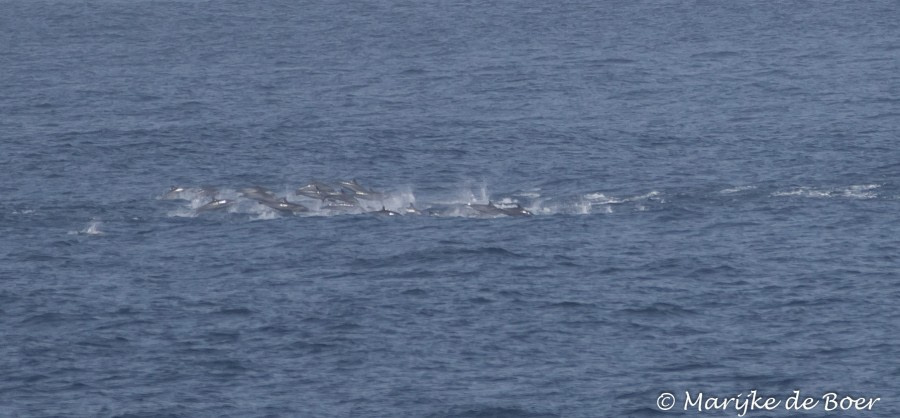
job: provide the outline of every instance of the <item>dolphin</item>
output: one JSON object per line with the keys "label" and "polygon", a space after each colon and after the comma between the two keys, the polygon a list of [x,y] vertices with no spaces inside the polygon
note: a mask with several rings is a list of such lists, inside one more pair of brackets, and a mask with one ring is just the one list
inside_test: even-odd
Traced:
{"label": "dolphin", "polygon": [[459,216],[461,211],[465,211],[468,207],[468,204],[436,204],[437,205],[432,205],[425,209],[421,211],[421,212],[430,216]]}
{"label": "dolphin", "polygon": [[302,205],[290,202],[285,198],[283,198],[279,201],[260,201],[260,203],[266,206],[281,212],[290,213],[296,213],[307,212],[310,210],[308,208]]}
{"label": "dolphin", "polygon": [[160,197],[160,199],[167,200],[191,200],[190,194],[195,194],[201,196],[214,196],[217,192],[216,188],[204,187],[197,188],[178,186],[171,186],[170,190]]}
{"label": "dolphin", "polygon": [[509,216],[531,216],[534,214],[518,204],[513,208],[501,209],[503,213]]}
{"label": "dolphin", "polygon": [[322,203],[319,209],[327,210],[331,210],[345,212],[361,209],[358,201],[353,196],[339,193],[339,194],[328,195],[322,199]]}
{"label": "dolphin", "polygon": [[503,208],[495,206],[491,200],[487,205],[479,204],[468,204],[468,206],[480,214],[488,216],[498,216],[502,215],[509,216],[531,216],[532,213],[518,204],[513,208]]}
{"label": "dolphin", "polygon": [[329,194],[321,189],[314,185],[306,186],[297,189],[295,192],[296,195],[308,197],[314,199],[323,199]]}
{"label": "dolphin", "polygon": [[503,209],[499,208],[494,205],[491,200],[487,205],[481,204],[475,204],[469,203],[467,206],[473,209],[478,213],[482,215],[493,216],[506,215]]}
{"label": "dolphin", "polygon": [[408,207],[404,210],[405,214],[416,215],[421,215],[422,213],[420,210],[416,209],[412,203],[409,203]]}
{"label": "dolphin", "polygon": [[179,186],[172,186],[169,191],[162,196],[161,199],[170,200],[183,199],[182,194],[187,190],[183,187]]}
{"label": "dolphin", "polygon": [[277,197],[274,193],[264,187],[256,186],[241,189],[241,195],[249,199],[255,200],[260,203],[273,203],[277,204],[279,201]]}
{"label": "dolphin", "polygon": [[297,189],[295,194],[317,199],[323,199],[324,197],[338,193],[334,188],[327,184],[317,181],[311,181],[310,183]]}
{"label": "dolphin", "polygon": [[350,181],[340,181],[339,183],[342,188],[349,191],[354,196],[362,199],[371,200],[377,200],[382,198],[383,194],[374,190],[368,189],[361,185],[355,179]]}
{"label": "dolphin", "polygon": [[399,216],[400,214],[396,212],[392,211],[386,209],[385,206],[382,206],[382,209],[378,211],[370,212],[376,215],[385,216]]}
{"label": "dolphin", "polygon": [[218,199],[214,196],[210,202],[196,209],[197,212],[203,212],[217,210],[226,208],[234,204],[234,200],[226,199]]}

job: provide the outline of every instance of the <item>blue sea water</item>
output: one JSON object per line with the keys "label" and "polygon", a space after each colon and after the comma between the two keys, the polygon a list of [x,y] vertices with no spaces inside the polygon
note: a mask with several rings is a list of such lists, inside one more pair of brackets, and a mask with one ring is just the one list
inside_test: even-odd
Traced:
{"label": "blue sea water", "polygon": [[[828,392],[880,399],[870,411],[749,411],[746,416],[896,416],[900,415],[900,150],[900,9],[894,1],[564,1],[556,2],[396,1],[2,0],[0,4],[0,350],[0,416],[23,417],[551,417],[738,416],[738,410],[684,410],[685,392],[725,398],[757,392],[784,400],[795,390],[818,399]],[[311,180],[351,180],[385,194],[343,214],[293,193]],[[307,214],[283,214],[240,195],[253,185],[312,208]],[[506,209],[520,203],[534,216],[486,216],[473,208],[490,202]],[[237,203],[221,211],[197,211],[212,198],[201,186]],[[382,208],[401,212],[410,204],[431,214],[383,217],[368,213]],[[676,406],[666,413],[656,405],[661,392],[675,394]],[[173,184],[190,188],[175,199],[164,198]]]}

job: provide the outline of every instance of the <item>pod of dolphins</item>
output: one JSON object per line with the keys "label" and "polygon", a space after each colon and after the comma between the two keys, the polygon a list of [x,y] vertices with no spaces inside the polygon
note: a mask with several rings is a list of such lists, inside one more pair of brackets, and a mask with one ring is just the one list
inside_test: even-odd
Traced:
{"label": "pod of dolphins", "polygon": [[[319,210],[338,213],[363,212],[382,216],[423,215],[442,216],[461,209],[477,216],[488,217],[511,216],[532,216],[531,212],[517,204],[513,207],[498,207],[491,201],[486,204],[475,204],[434,206],[424,210],[417,209],[412,203],[401,212],[389,210],[382,204],[380,210],[366,210],[372,203],[383,202],[387,194],[365,187],[355,180],[339,181],[335,183],[327,183],[319,181],[312,181],[294,191],[294,195],[308,201],[308,205],[316,204]],[[225,209],[236,204],[236,199],[219,198],[217,189],[208,187],[190,188],[174,186],[160,198],[168,200],[186,200],[192,195],[209,201],[195,209],[196,213],[210,212]],[[252,186],[240,190],[239,194],[245,198],[284,214],[300,214],[310,212],[311,208],[299,202],[290,201],[285,197],[280,197],[264,187]],[[368,202],[363,205],[360,200]]]}

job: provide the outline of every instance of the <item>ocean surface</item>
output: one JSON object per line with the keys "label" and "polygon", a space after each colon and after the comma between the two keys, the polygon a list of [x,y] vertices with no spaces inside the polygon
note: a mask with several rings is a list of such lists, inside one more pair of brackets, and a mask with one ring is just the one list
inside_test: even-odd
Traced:
{"label": "ocean surface", "polygon": [[[688,396],[746,399],[751,390],[784,401],[796,390],[820,400],[826,394],[881,399],[867,411],[826,411],[824,401],[809,411],[747,411],[745,416],[900,417],[900,8],[895,1],[471,1],[1,0],[0,7],[0,409],[1,417],[561,417],[739,416],[737,407],[699,409],[684,403]],[[315,180],[333,187],[348,208],[295,193]],[[354,180],[373,192],[363,198],[337,182]],[[271,208],[281,198],[309,209],[295,213]],[[249,187],[266,187],[272,200],[254,198]],[[666,392],[674,395],[674,408],[658,403]],[[518,204],[532,216],[510,216]],[[220,210],[203,206],[223,199]]]}

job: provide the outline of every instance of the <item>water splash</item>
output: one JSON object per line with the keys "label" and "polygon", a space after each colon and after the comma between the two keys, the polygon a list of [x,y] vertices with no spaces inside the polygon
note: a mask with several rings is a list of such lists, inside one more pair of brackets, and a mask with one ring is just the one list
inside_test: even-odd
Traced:
{"label": "water splash", "polygon": [[87,226],[81,230],[77,231],[69,231],[68,234],[71,235],[89,235],[93,236],[102,235],[105,233],[100,229],[102,222],[94,220],[89,222]]}

